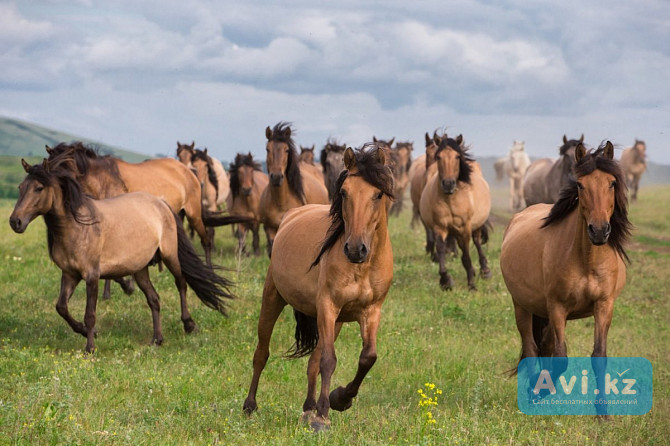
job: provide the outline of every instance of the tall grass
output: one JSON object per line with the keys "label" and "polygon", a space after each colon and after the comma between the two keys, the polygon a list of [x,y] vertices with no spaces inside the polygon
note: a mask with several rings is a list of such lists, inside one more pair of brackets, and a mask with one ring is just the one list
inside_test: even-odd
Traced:
{"label": "tall grass", "polygon": [[[251,376],[251,364],[267,258],[236,257],[230,230],[217,230],[217,261],[230,269],[224,273],[238,283],[228,319],[202,305],[190,293],[189,300],[199,332],[184,335],[179,317],[179,299],[169,272],[152,271],[152,278],[161,298],[165,341],[162,347],[151,347],[151,314],[140,291],[128,297],[115,287],[110,301],[99,301],[97,351],[91,358],[82,354],[86,339],[72,332],[54,309],[61,273],[48,259],[43,221],[34,221],[24,235],[15,235],[6,223],[14,202],[0,199],[0,356],[0,444],[306,444],[665,444],[670,436],[669,310],[670,230],[670,186],[642,188],[638,202],[631,205],[631,219],[636,226],[627,286],[617,302],[608,344],[609,356],[644,356],[654,365],[654,406],[646,416],[615,417],[611,423],[599,423],[592,417],[566,416],[525,416],[516,407],[516,382],[504,373],[516,364],[520,348],[511,302],[498,268],[503,226],[509,217],[503,192],[493,191],[500,206],[495,209],[495,229],[486,249],[494,274],[490,281],[477,281],[478,291],[469,293],[459,258],[448,261],[457,286],[450,293],[439,290],[437,268],[423,252],[423,230],[409,228],[409,210],[389,221],[395,257],[394,282],[384,307],[378,342],[379,358],[363,384],[351,410],[343,413],[331,412],[332,430],[316,435],[298,422],[306,389],[306,360],[284,360],[281,355],[292,345],[293,317],[286,310],[277,324],[271,345],[272,351],[258,391],[259,412],[248,418],[241,410]],[[361,344],[357,325],[348,324],[336,344],[338,364],[332,384],[343,385],[354,376]],[[589,319],[568,322],[569,355],[590,356],[593,343],[593,320]],[[81,285],[70,302],[72,314],[83,319],[84,289]]]}

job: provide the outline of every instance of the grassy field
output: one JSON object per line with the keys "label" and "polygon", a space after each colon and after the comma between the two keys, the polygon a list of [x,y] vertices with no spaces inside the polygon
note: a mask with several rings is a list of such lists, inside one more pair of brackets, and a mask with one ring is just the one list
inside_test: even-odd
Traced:
{"label": "grassy field", "polygon": [[[510,299],[498,268],[502,231],[510,215],[504,208],[505,193],[495,189],[494,230],[487,251],[494,274],[490,281],[479,281],[477,292],[468,292],[460,259],[448,263],[457,284],[448,294],[439,290],[437,268],[423,253],[423,231],[409,229],[409,211],[390,221],[395,258],[395,279],[383,311],[378,343],[379,357],[349,412],[331,412],[332,429],[316,436],[298,422],[306,386],[306,359],[288,361],[281,356],[292,344],[294,325],[292,314],[285,310],[275,329],[270,359],[261,380],[258,396],[259,412],[248,418],[241,410],[251,376],[251,362],[256,340],[256,325],[267,258],[235,258],[230,230],[218,230],[216,261],[231,269],[227,274],[236,280],[238,297],[227,319],[203,306],[191,295],[191,309],[200,331],[185,336],[180,322],[178,296],[168,272],[152,272],[161,299],[165,341],[162,347],[151,347],[151,316],[141,292],[127,297],[115,286],[111,300],[98,302],[98,349],[92,357],[83,356],[85,338],[75,335],[55,311],[60,272],[48,259],[43,221],[35,221],[23,236],[12,233],[7,222],[14,201],[0,200],[0,378],[0,444],[130,444],[134,445],[233,444],[602,444],[666,444],[670,434],[670,302],[670,209],[670,185],[642,188],[639,201],[631,206],[631,220],[636,226],[627,285],[617,302],[608,344],[609,356],[644,356],[654,365],[654,406],[645,416],[615,417],[610,423],[599,423],[592,417],[566,416],[525,416],[517,410],[515,378],[507,379],[505,371],[516,365],[520,347]],[[353,377],[361,344],[357,325],[346,325],[336,345],[338,364],[332,384],[343,385]],[[590,356],[593,342],[593,319],[568,322],[569,355]],[[70,301],[75,317],[83,318],[84,292],[82,285]],[[437,396],[437,406],[420,406],[420,388],[430,397]]]}

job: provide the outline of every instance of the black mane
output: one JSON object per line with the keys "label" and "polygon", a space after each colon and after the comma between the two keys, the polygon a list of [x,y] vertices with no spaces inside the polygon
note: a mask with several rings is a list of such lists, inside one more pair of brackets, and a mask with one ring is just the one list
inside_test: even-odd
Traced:
{"label": "black mane", "polygon": [[[380,163],[377,154],[378,146],[373,143],[369,143],[355,151],[355,157],[357,172],[354,176],[360,176],[368,183],[377,188],[391,199],[394,199],[394,179],[391,170],[385,165]],[[318,264],[322,256],[334,245],[344,232],[345,227],[345,223],[342,217],[342,197],[339,192],[344,182],[349,175],[349,171],[345,169],[341,172],[336,184],[336,192],[334,195],[330,210],[331,224],[328,230],[319,253],[314,261],[311,265],[310,269]]]}
{"label": "black mane", "polygon": [[229,167],[229,178],[232,197],[237,197],[239,194],[240,185],[239,180],[239,168],[243,166],[248,166],[258,171],[262,171],[260,163],[253,160],[253,156],[250,151],[247,155],[239,153],[237,154],[233,163]]}
{"label": "black mane", "polygon": [[[631,234],[632,226],[627,215],[627,187],[621,167],[617,161],[603,156],[605,144],[601,144],[598,149],[589,151],[574,167],[574,174],[578,178],[598,170],[611,174],[615,177],[615,204],[613,213],[610,219],[611,231],[608,241],[609,245],[618,252],[625,261],[631,263],[624,246]],[[544,218],[542,228],[547,227],[562,220],[572,213],[578,207],[578,188],[576,179],[571,178],[567,186],[562,189],[558,200],[553,206],[548,216]]]}
{"label": "black mane", "polygon": [[274,127],[269,141],[274,141],[288,144],[288,159],[285,174],[288,185],[293,194],[304,203],[305,199],[301,173],[299,167],[299,155],[297,151],[295,143],[291,137],[290,134],[295,132],[291,129],[291,123],[279,122]]}
{"label": "black mane", "polygon": [[449,148],[455,151],[459,154],[459,175],[457,180],[463,182],[470,184],[471,180],[472,168],[470,164],[474,160],[468,152],[468,148],[458,143],[456,140],[445,135],[442,139],[435,154],[436,158],[440,152]]}
{"label": "black mane", "polygon": [[80,141],[69,143],[60,143],[48,151],[49,155],[47,159],[50,163],[57,157],[68,156],[74,160],[78,174],[82,177],[86,176],[89,172],[92,163],[94,162],[105,170],[121,184],[123,188],[127,191],[125,184],[122,179],[116,162],[116,158],[110,155],[100,155],[97,150],[89,146],[85,145]]}

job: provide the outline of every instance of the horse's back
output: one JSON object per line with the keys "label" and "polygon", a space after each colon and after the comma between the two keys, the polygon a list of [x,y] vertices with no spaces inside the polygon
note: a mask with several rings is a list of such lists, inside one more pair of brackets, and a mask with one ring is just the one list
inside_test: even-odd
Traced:
{"label": "horse's back", "polygon": [[305,196],[306,204],[329,204],[328,193],[325,184],[322,179],[312,174],[310,170],[301,170],[303,185],[303,189]]}
{"label": "horse's back", "polygon": [[316,315],[315,303],[319,273],[319,265],[311,268],[312,263],[318,254],[331,222],[329,212],[329,206],[318,204],[309,204],[286,211],[274,240],[271,259],[268,273],[279,293],[285,301],[305,314]]}

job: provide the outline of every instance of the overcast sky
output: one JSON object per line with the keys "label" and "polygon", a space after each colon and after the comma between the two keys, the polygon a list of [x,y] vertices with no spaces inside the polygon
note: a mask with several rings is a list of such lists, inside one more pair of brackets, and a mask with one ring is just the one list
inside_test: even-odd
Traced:
{"label": "overcast sky", "polygon": [[226,162],[243,150],[264,158],[265,127],[281,121],[293,122],[297,144],[322,146],[330,136],[354,147],[376,138],[414,141],[416,157],[424,148],[424,133],[445,127],[449,135],[462,133],[475,156],[504,155],[515,139],[525,141],[530,156],[555,156],[564,134],[573,139],[584,133],[587,145],[596,146],[606,138],[623,147],[632,145],[636,138],[646,140],[649,159],[670,165],[670,6],[666,0],[562,0],[350,1],[160,0],[0,1],[0,115],[20,119],[142,153],[174,156],[177,142],[194,142]]}

